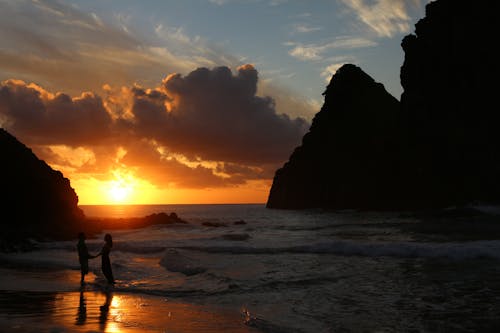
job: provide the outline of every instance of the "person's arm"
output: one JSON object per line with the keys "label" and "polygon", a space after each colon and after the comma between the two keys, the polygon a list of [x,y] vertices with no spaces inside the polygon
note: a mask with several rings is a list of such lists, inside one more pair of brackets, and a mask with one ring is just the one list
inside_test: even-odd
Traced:
{"label": "person's arm", "polygon": [[99,257],[97,256],[101,256],[103,251],[101,250],[100,252],[95,255],[92,255],[88,254],[89,259],[93,259]]}

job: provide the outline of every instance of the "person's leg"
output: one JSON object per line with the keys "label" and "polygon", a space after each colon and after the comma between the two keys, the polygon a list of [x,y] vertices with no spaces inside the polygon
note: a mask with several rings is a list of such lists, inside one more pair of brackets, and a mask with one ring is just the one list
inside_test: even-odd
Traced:
{"label": "person's leg", "polygon": [[115,283],[112,271],[111,270],[107,270],[105,274],[105,276],[109,284],[113,284]]}

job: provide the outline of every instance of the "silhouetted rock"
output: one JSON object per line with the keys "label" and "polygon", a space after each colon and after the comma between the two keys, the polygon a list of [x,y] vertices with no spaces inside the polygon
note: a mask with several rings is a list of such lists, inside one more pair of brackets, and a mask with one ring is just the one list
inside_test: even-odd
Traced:
{"label": "silhouetted rock", "polygon": [[31,242],[30,238],[39,240],[58,239],[75,239],[79,231],[84,231],[89,237],[106,230],[138,228],[154,225],[186,224],[187,222],[179,218],[176,213],[157,213],[142,217],[122,219],[91,219],[84,216],[83,212],[78,206],[78,198],[68,179],[63,177],[62,173],[54,170],[43,161],[37,158],[32,151],[5,130],[0,128],[0,155],[2,159],[0,163],[1,182],[0,219],[1,223],[0,246],[0,252],[17,251],[23,251],[33,249],[36,243]]}
{"label": "silhouetted rock", "polygon": [[402,42],[405,58],[401,71],[401,82],[404,90],[400,104],[357,67],[350,65],[342,66],[333,77],[325,93],[325,103],[314,119],[309,133],[304,136],[302,146],[298,147],[284,166],[276,172],[266,207],[299,209],[312,207],[370,209],[421,209],[430,210],[476,202],[500,203],[500,115],[497,98],[500,75],[499,54],[494,45],[499,33],[496,17],[500,4],[496,1],[437,0],[426,5],[426,17],[417,22],[415,33],[404,38]]}
{"label": "silhouetted rock", "polygon": [[53,238],[60,238],[70,234],[75,235],[84,216],[83,212],[78,207],[78,198],[68,179],[63,177],[62,173],[51,168],[43,161],[37,158],[32,151],[5,130],[0,128],[0,154],[1,158],[0,167],[1,180],[0,219],[2,225],[1,240],[8,240],[9,244],[18,239],[29,237],[40,239],[48,237]]}
{"label": "silhouetted rock", "polygon": [[203,226],[212,227],[227,227],[227,224],[226,223],[212,222],[203,222],[202,224]]}
{"label": "silhouetted rock", "polygon": [[376,82],[358,67],[350,64],[341,67],[332,78],[325,92],[325,102],[320,112],[314,117],[310,130],[303,138],[301,146],[295,149],[288,162],[276,172],[267,204],[269,208],[307,208],[322,207],[339,209],[354,208],[374,208],[387,207],[398,198],[396,179],[401,169],[399,155],[399,131],[400,127],[399,110],[399,102],[385,90],[382,84]]}
{"label": "silhouetted rock", "polygon": [[426,16],[416,24],[415,34],[407,36],[402,41],[405,58],[401,71],[401,83],[404,89],[401,99],[402,111],[406,118],[408,149],[412,154],[408,156],[407,167],[408,174],[405,179],[412,191],[408,193],[410,201],[416,206],[433,207],[461,204],[474,201],[500,201],[500,132],[498,128],[500,121],[497,96],[500,76],[499,53],[494,46],[500,32],[496,17],[500,5],[498,1],[437,0],[426,5]]}
{"label": "silhouetted rock", "polygon": [[185,224],[189,223],[178,217],[176,213],[172,213],[168,214],[164,212],[151,214],[143,217],[117,218],[86,218],[84,229],[87,235],[93,236],[105,230],[119,230],[143,228],[154,225],[164,225]]}

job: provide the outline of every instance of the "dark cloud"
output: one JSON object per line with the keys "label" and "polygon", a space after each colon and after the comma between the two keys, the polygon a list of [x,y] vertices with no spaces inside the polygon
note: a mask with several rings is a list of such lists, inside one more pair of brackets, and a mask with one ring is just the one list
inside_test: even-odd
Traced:
{"label": "dark cloud", "polygon": [[[17,80],[8,80],[0,83],[0,124],[28,145],[33,146],[51,163],[72,168],[75,172],[91,174],[105,174],[116,167],[126,167],[136,171],[138,175],[161,187],[172,185],[187,188],[218,187],[242,184],[249,180],[269,179],[278,165],[282,163],[299,143],[308,126],[307,122],[300,118],[293,119],[276,113],[274,99],[257,95],[258,73],[252,65],[244,65],[234,75],[228,67],[200,68],[184,76],[177,74],[169,75],[160,86],[149,89],[138,86],[118,89],[106,88],[107,95],[103,98],[92,93],[83,93],[78,98],[61,93],[54,94],[36,85]],[[80,148],[92,153],[92,157],[83,162],[79,159],[75,162],[62,156],[61,149],[52,151],[50,146],[64,145],[72,148],[68,156],[77,156]]]}
{"label": "dark cloud", "polygon": [[213,69],[199,68],[184,77],[178,74],[168,76],[163,82],[164,94],[156,91],[154,95],[135,92],[134,106],[132,110],[139,125],[136,129],[144,136],[153,134],[155,138],[174,151],[204,159],[237,163],[261,164],[282,161],[291,153],[291,149],[297,145],[309,125],[303,118],[290,119],[287,115],[277,115],[273,98],[256,96],[258,77],[258,73],[252,65],[246,65],[239,68],[235,76],[228,67],[217,67]]}
{"label": "dark cloud", "polygon": [[58,93],[54,95],[33,84],[27,85],[21,81],[9,80],[2,83],[0,87],[0,115],[9,129],[29,142],[36,144],[63,144],[75,146],[94,144],[110,136],[110,127],[112,123],[112,119],[104,107],[102,99],[92,93],[83,93],[80,97],[72,98],[66,94]]}

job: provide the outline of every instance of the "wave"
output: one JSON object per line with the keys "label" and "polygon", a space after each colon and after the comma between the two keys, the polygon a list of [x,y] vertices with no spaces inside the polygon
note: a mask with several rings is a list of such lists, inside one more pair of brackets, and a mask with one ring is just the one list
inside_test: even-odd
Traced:
{"label": "wave", "polygon": [[122,243],[118,243],[114,246],[113,250],[116,251],[126,252],[138,254],[151,254],[160,253],[166,250],[168,248],[165,246],[155,246],[144,244],[137,244],[124,242]]}
{"label": "wave", "polygon": [[0,252],[0,266],[3,268],[26,269],[33,269],[33,268],[49,270],[54,269],[54,270],[63,269],[80,270],[78,259],[72,260],[65,257],[58,251],[46,250],[44,251],[4,254]]}
{"label": "wave", "polygon": [[410,242],[365,242],[338,240],[307,245],[284,247],[262,247],[240,246],[188,246],[179,248],[195,251],[211,253],[250,254],[284,254],[288,253],[307,254],[332,254],[348,256],[357,256],[380,257],[386,256],[391,257],[414,258],[414,257],[433,258],[468,259],[483,258],[500,259],[500,241],[476,241],[457,243],[432,243]]}
{"label": "wave", "polygon": [[[125,252],[139,254],[151,254],[160,253],[166,250],[168,248],[166,246],[150,244],[153,242],[149,241],[135,242],[114,242],[113,251]],[[76,244],[73,242],[53,242],[51,243],[38,243],[37,246],[42,249],[47,250],[57,250],[76,251]],[[102,243],[87,242],[87,246],[88,250],[92,253],[96,253],[100,251]]]}
{"label": "wave", "polygon": [[178,251],[174,249],[168,249],[163,256],[160,261],[160,265],[164,267],[168,270],[172,272],[179,272],[185,275],[190,276],[202,273],[206,271],[206,268],[202,267],[199,262],[190,257],[186,256],[182,254]]}
{"label": "wave", "polygon": [[[120,285],[113,287],[113,290],[125,293],[136,294],[140,295],[141,294],[156,296],[168,297],[175,298],[179,298],[194,297],[205,296],[209,294],[202,290],[189,289],[183,290],[181,289],[177,290],[157,289],[136,287],[132,285]],[[102,285],[98,284],[94,284],[89,289],[98,291],[104,289]]]}
{"label": "wave", "polygon": [[[204,267],[194,259],[178,252],[184,250],[195,251],[207,253],[238,254],[284,254],[288,253],[305,254],[330,254],[348,256],[387,257],[418,258],[437,258],[464,259],[487,258],[500,260],[500,240],[488,240],[461,242],[386,242],[380,241],[376,242],[348,240],[333,240],[305,245],[274,247],[263,247],[247,245],[245,241],[238,245],[224,245],[220,243],[216,245],[181,245],[173,241],[168,245],[149,241],[133,242],[117,242],[112,251],[139,254],[158,254],[162,256],[160,264],[171,272],[180,272],[186,275],[194,275],[207,271]],[[42,252],[60,250],[75,251],[75,244],[66,242],[55,244],[41,248]],[[247,241],[252,237],[246,234],[230,234],[230,237],[220,236],[206,240]],[[26,255],[16,255],[12,257],[7,255],[0,255],[0,262],[31,260],[28,252]],[[100,244],[88,244],[89,250],[92,254],[100,249]],[[37,257],[36,263],[45,262],[43,258]],[[46,261],[54,262],[53,258]],[[63,263],[54,263],[58,266]]]}

